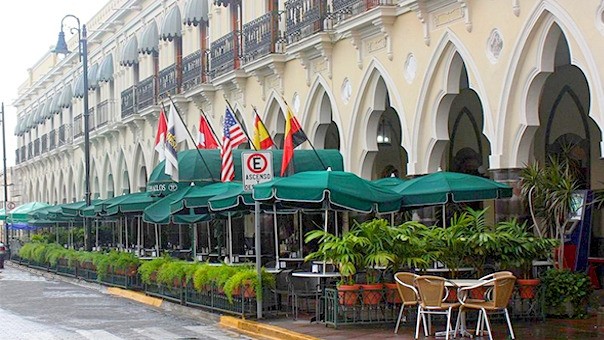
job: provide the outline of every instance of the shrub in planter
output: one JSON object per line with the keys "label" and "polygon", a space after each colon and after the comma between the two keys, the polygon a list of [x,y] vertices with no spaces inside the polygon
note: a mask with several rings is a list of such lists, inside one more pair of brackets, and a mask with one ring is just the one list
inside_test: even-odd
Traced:
{"label": "shrub in planter", "polygon": [[564,269],[550,269],[543,275],[542,279],[544,298],[544,306],[547,314],[555,316],[574,318],[583,318],[587,316],[587,308],[593,289],[589,277],[583,273],[574,272]]}
{"label": "shrub in planter", "polygon": [[184,261],[173,261],[167,262],[162,265],[158,268],[157,273],[157,282],[166,286],[177,287],[181,287],[184,282],[186,274],[186,266],[189,266],[190,264]]}
{"label": "shrub in planter", "polygon": [[260,300],[262,297],[262,287],[274,288],[276,283],[275,278],[272,274],[266,273],[263,269],[261,273],[261,281],[258,280],[258,276],[255,268],[244,267],[240,269],[225,282],[224,287],[224,291],[231,304],[234,295],[241,295],[245,298],[251,298],[257,296]]}
{"label": "shrub in planter", "polygon": [[204,263],[197,266],[192,278],[194,287],[198,292],[206,291],[210,289],[211,278],[210,276],[211,270],[211,266],[205,263]]}
{"label": "shrub in planter", "polygon": [[165,256],[158,258],[152,260],[143,262],[138,268],[138,272],[141,276],[141,281],[146,284],[150,284],[155,282],[155,278],[153,278],[157,273],[158,269],[165,263],[173,261],[170,257]]}

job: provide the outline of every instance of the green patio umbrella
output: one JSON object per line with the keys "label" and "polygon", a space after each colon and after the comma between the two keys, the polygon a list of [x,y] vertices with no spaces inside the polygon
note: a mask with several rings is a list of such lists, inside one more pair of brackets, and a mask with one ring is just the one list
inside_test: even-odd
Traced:
{"label": "green patio umbrella", "polygon": [[219,182],[203,186],[192,186],[187,189],[187,193],[180,199],[175,201],[170,204],[170,209],[171,213],[176,213],[185,209],[194,208],[200,208],[209,209],[209,200],[218,195],[220,195],[230,191],[230,190],[242,188],[242,183],[226,182]]}
{"label": "green patio umbrella", "polygon": [[30,218],[30,214],[39,209],[50,206],[48,204],[41,202],[30,202],[17,207],[9,213],[9,219],[12,221],[16,221],[27,222]]}
{"label": "green patio umbrella", "polygon": [[141,193],[136,193],[124,195],[120,196],[121,199],[112,201],[114,202],[104,203],[105,207],[105,211],[104,215],[108,216],[113,215],[120,213],[142,213],[145,208],[151,204],[159,200],[160,197],[151,196],[145,192],[139,192]]}
{"label": "green patio umbrella", "polygon": [[395,192],[400,193],[403,188],[405,187],[408,180],[399,178],[397,177],[384,177],[386,178],[381,178],[376,180],[372,180],[371,182],[381,187],[389,189]]}
{"label": "green patio umbrella", "polygon": [[175,222],[171,218],[170,206],[173,202],[180,201],[189,191],[191,187],[188,187],[179,189],[171,194],[160,199],[153,203],[148,206],[143,211],[143,221],[148,223],[163,224],[168,224],[171,222]]}
{"label": "green patio umbrella", "polygon": [[457,203],[478,201],[501,198],[507,198],[512,196],[512,188],[505,184],[496,182],[489,179],[477,176],[460,173],[442,171],[419,177],[406,181],[399,192],[402,196],[402,207],[439,205],[451,202]]}
{"label": "green patio umbrella", "polygon": [[244,191],[243,184],[235,182],[230,182],[237,185],[233,185],[230,189],[223,193],[215,196],[209,199],[208,201],[210,209],[215,212],[220,211],[231,210],[235,210],[250,209],[254,206],[254,202],[251,192]]}
{"label": "green patio umbrella", "polygon": [[[63,204],[62,207],[63,214],[67,216],[82,216],[82,214],[81,210],[85,208],[86,208],[86,202],[84,200],[76,202],[68,203]],[[93,199],[95,200],[91,200],[91,206],[94,206],[93,207],[103,201],[104,200],[98,199]],[[94,208],[92,208],[92,212],[94,212]]]}

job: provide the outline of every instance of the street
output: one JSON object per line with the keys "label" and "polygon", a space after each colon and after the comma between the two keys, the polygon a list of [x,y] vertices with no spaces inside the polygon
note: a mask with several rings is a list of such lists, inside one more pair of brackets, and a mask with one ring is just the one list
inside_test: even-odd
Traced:
{"label": "street", "polygon": [[126,299],[112,296],[95,289],[67,282],[45,278],[8,265],[0,271],[0,339],[37,339],[87,339],[104,340],[133,339],[214,339],[218,340],[235,339],[250,339],[236,333],[220,328],[214,321],[173,315]]}

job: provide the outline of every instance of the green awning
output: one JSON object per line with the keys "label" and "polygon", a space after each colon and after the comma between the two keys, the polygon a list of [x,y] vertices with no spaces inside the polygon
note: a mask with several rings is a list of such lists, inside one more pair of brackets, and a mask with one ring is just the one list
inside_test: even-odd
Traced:
{"label": "green awning", "polygon": [[[168,194],[180,188],[189,186],[191,182],[201,186],[220,181],[221,162],[220,151],[216,150],[186,150],[178,153],[179,167],[179,183],[173,182],[169,176],[164,173],[164,160],[151,172],[146,190],[152,195]],[[332,170],[339,171],[343,170],[343,158],[338,150],[316,150],[316,154],[313,150],[296,150],[294,154],[293,167],[296,173],[315,170],[322,170],[330,166]],[[241,153],[252,151],[237,149],[233,151],[235,171],[235,181],[241,182],[242,171],[241,166]],[[280,174],[283,150],[272,150],[274,174]]]}
{"label": "green awning", "polygon": [[30,202],[17,207],[9,213],[9,219],[12,221],[16,221],[27,222],[30,218],[30,214],[34,212],[39,209],[44,208],[49,206],[48,204],[41,202]]}
{"label": "green awning", "polygon": [[215,196],[208,201],[211,210],[215,211],[236,210],[247,209],[254,206],[254,202],[251,192],[244,191],[243,185],[237,182],[238,186],[232,188],[226,192]]}
{"label": "green awning", "polygon": [[170,204],[170,212],[173,214],[183,210],[187,210],[191,208],[203,208],[207,210],[209,205],[209,200],[215,196],[222,194],[232,189],[242,188],[242,184],[233,182],[220,182],[207,185],[208,186],[193,186],[187,189],[187,193],[179,200],[175,201]]}
{"label": "green awning", "polygon": [[[63,204],[61,207],[62,207],[62,211],[63,215],[68,216],[74,217],[79,216],[83,216],[80,211],[86,207],[86,202],[82,200],[77,202]],[[93,210],[94,209],[94,205],[98,204],[103,201],[99,199],[96,199],[91,201],[91,205]],[[91,211],[94,212],[94,210]]]}
{"label": "green awning", "polygon": [[389,189],[381,187],[350,172],[336,171],[307,171],[288,177],[278,178],[268,182],[254,185],[253,198],[260,201],[277,201],[301,204],[310,208],[325,208],[353,210],[367,213],[374,211],[380,213],[394,212],[400,210],[401,196]]}
{"label": "green awning", "polygon": [[405,187],[405,183],[409,180],[399,178],[397,177],[385,177],[387,178],[376,179],[378,180],[374,180],[371,182],[381,187],[389,189],[400,194],[401,190]]}
{"label": "green awning", "polygon": [[135,193],[122,196],[123,200],[111,204],[106,206],[104,215],[108,216],[113,215],[120,213],[142,213],[144,209],[153,203],[159,200],[161,198],[152,196],[145,192],[140,193]]}
{"label": "green awning", "polygon": [[143,221],[150,223],[165,224],[170,223],[171,219],[170,208],[170,204],[176,201],[181,200],[184,195],[188,192],[188,188],[177,190],[177,191],[167,196],[160,199],[154,203],[145,208],[143,212]]}
{"label": "green awning", "polygon": [[460,173],[441,171],[407,181],[400,192],[402,196],[402,203],[403,207],[415,206],[438,205],[444,204],[450,202],[468,202],[511,197],[512,195],[512,188],[505,184],[496,182],[486,178]]}

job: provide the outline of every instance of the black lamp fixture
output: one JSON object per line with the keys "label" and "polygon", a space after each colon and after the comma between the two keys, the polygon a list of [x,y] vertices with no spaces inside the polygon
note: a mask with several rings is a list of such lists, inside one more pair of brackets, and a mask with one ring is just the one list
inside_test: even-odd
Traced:
{"label": "black lamp fixture", "polygon": [[382,114],[378,127],[377,136],[377,143],[380,145],[391,145],[392,141],[392,127],[389,121],[386,119],[384,114]]}
{"label": "black lamp fixture", "polygon": [[[83,97],[84,111],[83,115],[84,125],[84,157],[85,159],[84,198],[86,206],[90,206],[91,202],[90,189],[90,157],[89,124],[89,109],[88,86],[88,65],[87,42],[87,30],[85,24],[80,25],[80,19],[73,15],[67,14],[61,21],[61,26],[57,43],[52,52],[65,55],[70,53],[65,39],[65,35],[63,29],[64,25],[64,21],[68,18],[74,19],[77,23],[77,27],[69,27],[72,34],[77,32],[79,45],[79,57],[82,62],[83,68],[83,84],[84,92]],[[91,244],[91,233],[90,222],[88,218],[84,218],[84,244],[85,250],[89,251],[92,249]]]}

